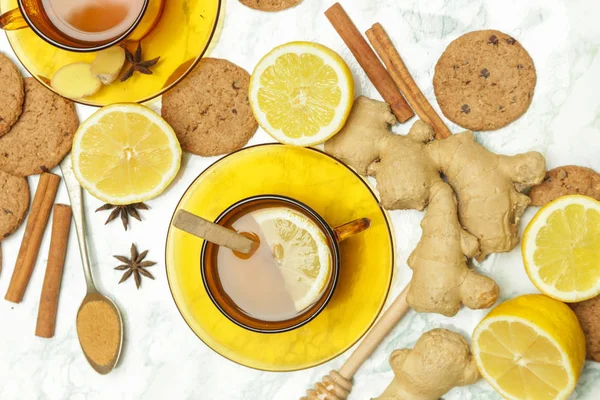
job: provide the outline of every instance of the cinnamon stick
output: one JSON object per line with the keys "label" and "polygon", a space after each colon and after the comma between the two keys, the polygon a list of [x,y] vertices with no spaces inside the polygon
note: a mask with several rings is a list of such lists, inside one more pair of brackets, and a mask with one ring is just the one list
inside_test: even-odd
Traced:
{"label": "cinnamon stick", "polygon": [[435,111],[415,82],[401,57],[391,40],[380,24],[376,23],[365,33],[371,44],[378,54],[386,66],[393,80],[413,108],[420,119],[432,126],[436,134],[436,139],[442,139],[453,135],[443,121]]}
{"label": "cinnamon stick", "polygon": [[35,336],[46,338],[50,338],[54,336],[58,302],[70,229],[71,223],[72,211],[70,206],[62,204],[55,204],[53,210],[52,232],[46,271],[39,305]]}
{"label": "cinnamon stick", "polygon": [[390,106],[392,111],[401,124],[412,118],[415,114],[401,94],[389,73],[381,63],[377,56],[363,37],[339,3],[336,3],[324,13],[325,15],[353,54],[371,81],[383,98]]}
{"label": "cinnamon stick", "polygon": [[40,178],[29,216],[13,273],[5,298],[7,300],[16,303],[20,303],[27,287],[36,262],[43,235],[45,231],[49,216],[60,181],[60,177],[50,173],[43,173]]}

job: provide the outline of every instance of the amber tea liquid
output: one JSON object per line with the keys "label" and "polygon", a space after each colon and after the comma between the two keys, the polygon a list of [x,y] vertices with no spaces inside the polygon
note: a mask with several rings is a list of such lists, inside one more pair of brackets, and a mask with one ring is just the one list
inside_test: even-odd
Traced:
{"label": "amber tea liquid", "polygon": [[[254,232],[260,241],[259,249],[248,259],[243,259],[237,256],[228,248],[218,247],[216,261],[219,281],[223,291],[241,311],[251,317],[263,321],[283,321],[295,318],[317,301],[324,294],[320,291],[315,297],[315,301],[298,310],[298,298],[304,294],[307,286],[302,281],[311,280],[317,273],[307,268],[302,273],[295,275],[288,266],[294,267],[294,262],[304,263],[311,259],[309,255],[304,258],[302,251],[290,245],[273,243],[273,224],[261,224],[259,215],[284,215],[301,212],[276,203],[263,205],[234,217],[227,225],[239,232]],[[320,227],[307,214],[302,214],[305,222],[307,221],[325,237]],[[287,239],[302,235],[298,230],[292,228],[285,232]],[[330,278],[331,263],[322,268],[328,268],[326,279]],[[282,260],[287,263],[287,271],[282,270]],[[331,255],[329,247],[327,256],[331,262]]]}
{"label": "amber tea liquid", "polygon": [[121,35],[131,27],[139,16],[144,6],[144,0],[42,0],[41,2],[49,20],[56,28],[67,36],[77,40],[90,42],[110,40]]}

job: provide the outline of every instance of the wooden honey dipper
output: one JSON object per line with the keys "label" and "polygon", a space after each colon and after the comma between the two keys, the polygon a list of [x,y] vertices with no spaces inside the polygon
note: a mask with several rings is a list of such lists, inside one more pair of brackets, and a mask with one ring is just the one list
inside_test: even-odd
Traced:
{"label": "wooden honey dipper", "polygon": [[353,353],[338,371],[333,370],[311,389],[307,391],[307,396],[301,398],[301,400],[344,400],[348,398],[352,388],[352,380],[356,372],[362,365],[373,353],[379,345],[395,326],[406,314],[411,309],[406,300],[406,298],[410,285],[407,286],[385,312],[373,327]]}

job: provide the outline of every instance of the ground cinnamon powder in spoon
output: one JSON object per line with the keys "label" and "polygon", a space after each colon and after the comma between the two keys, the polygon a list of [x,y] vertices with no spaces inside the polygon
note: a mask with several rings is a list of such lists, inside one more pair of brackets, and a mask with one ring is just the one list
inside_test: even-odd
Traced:
{"label": "ground cinnamon powder in spoon", "polygon": [[78,314],[76,323],[78,336],[83,350],[92,361],[101,366],[106,366],[113,360],[116,355],[120,345],[120,323],[117,313],[111,305],[102,301],[92,301],[85,304]]}

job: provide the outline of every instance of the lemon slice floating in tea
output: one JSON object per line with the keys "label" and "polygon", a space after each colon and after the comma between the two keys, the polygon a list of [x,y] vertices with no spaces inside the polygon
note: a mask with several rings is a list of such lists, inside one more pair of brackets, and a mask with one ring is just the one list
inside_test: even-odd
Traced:
{"label": "lemon slice floating in tea", "polygon": [[181,148],[173,130],[161,117],[146,107],[135,104],[118,104],[102,108],[81,124],[74,138],[72,156],[74,173],[81,185],[95,197],[110,204],[119,205],[141,202],[156,197],[170,184],[179,170],[181,158]]}
{"label": "lemon slice floating in tea", "polygon": [[354,83],[350,69],[339,55],[325,46],[308,42],[292,42],[275,48],[258,63],[251,77],[249,92],[249,99],[254,115],[261,127],[275,139],[286,144],[302,146],[309,146],[324,142],[338,132],[344,125],[349,115],[354,98]]}
{"label": "lemon slice floating in tea", "polygon": [[586,196],[575,195],[562,197],[541,208],[527,228],[523,236],[522,251],[526,271],[534,285],[545,294],[565,302],[578,302],[597,296],[600,292],[600,202]]}
{"label": "lemon slice floating in tea", "polygon": [[257,212],[252,215],[260,226],[262,233],[280,268],[287,290],[290,294],[298,312],[302,311],[316,302],[321,296],[325,287],[329,281],[332,267],[332,260],[331,253],[326,236],[322,231],[311,219],[304,215],[285,208],[275,208]]}
{"label": "lemon slice floating in tea", "polygon": [[503,398],[514,400],[559,400],[566,399],[574,389],[583,369],[586,353],[585,337],[574,312],[564,303],[541,294],[519,296],[507,301],[494,308],[478,325],[473,334],[473,354],[478,368],[484,377]]}

